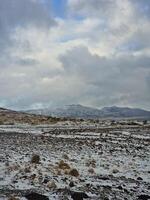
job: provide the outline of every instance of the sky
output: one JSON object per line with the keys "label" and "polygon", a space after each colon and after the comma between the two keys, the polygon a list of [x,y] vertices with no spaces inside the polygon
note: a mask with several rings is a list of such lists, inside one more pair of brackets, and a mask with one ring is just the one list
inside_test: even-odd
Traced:
{"label": "sky", "polygon": [[107,106],[123,106],[144,108],[150,111],[150,0],[0,0],[0,107],[5,107],[19,110],[54,107],[71,104],[80,104],[100,108]]}

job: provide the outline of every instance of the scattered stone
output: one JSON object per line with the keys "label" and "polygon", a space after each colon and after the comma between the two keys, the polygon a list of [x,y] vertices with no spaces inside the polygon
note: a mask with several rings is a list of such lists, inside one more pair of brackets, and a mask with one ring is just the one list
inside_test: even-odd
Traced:
{"label": "scattered stone", "polygon": [[140,181],[144,179],[140,177],[137,177],[137,181],[138,180]]}
{"label": "scattered stone", "polygon": [[70,187],[74,187],[75,185],[73,181],[72,180],[69,184]]}
{"label": "scattered stone", "polygon": [[121,185],[117,187],[119,188],[117,189],[122,190],[123,189]]}
{"label": "scattered stone", "polygon": [[36,178],[36,174],[33,174],[29,177],[33,180]]}
{"label": "scattered stone", "polygon": [[63,154],[63,156],[62,157],[67,160],[69,160],[69,156],[67,154]]}
{"label": "scattered stone", "polygon": [[109,200],[109,198],[108,197],[104,197],[104,200]]}
{"label": "scattered stone", "polygon": [[114,169],[113,168],[112,173],[116,174],[114,173],[119,173],[119,170],[118,169]]}
{"label": "scattered stone", "polygon": [[47,184],[49,181],[49,179],[45,178],[43,181],[44,184]]}

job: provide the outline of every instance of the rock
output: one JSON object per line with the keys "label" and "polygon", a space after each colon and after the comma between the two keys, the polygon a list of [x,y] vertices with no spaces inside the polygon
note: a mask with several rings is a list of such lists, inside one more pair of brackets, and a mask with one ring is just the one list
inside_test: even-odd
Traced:
{"label": "rock", "polygon": [[137,177],[137,181],[138,179],[139,181],[144,179],[140,177]]}
{"label": "rock", "polygon": [[35,154],[32,156],[31,163],[39,164],[40,160],[40,156],[36,154]]}
{"label": "rock", "polygon": [[104,200],[109,200],[109,198],[108,197],[104,197]]}
{"label": "rock", "polygon": [[79,171],[78,173],[77,169],[73,168],[75,169],[72,169],[70,170],[69,175],[77,177],[79,176]]}
{"label": "rock", "polygon": [[149,200],[150,198],[150,196],[145,194],[140,195],[138,196],[138,200]]}
{"label": "rock", "polygon": [[121,185],[117,187],[119,188],[117,189],[122,190],[123,189]]}
{"label": "rock", "polygon": [[112,173],[117,174],[115,173],[119,173],[119,170],[118,169],[114,169],[113,168]]}
{"label": "rock", "polygon": [[44,184],[47,184],[49,181],[49,179],[45,178],[43,181]]}
{"label": "rock", "polygon": [[70,187],[74,187],[75,185],[73,181],[72,180],[69,184]]}
{"label": "rock", "polygon": [[24,196],[29,200],[49,200],[49,198],[47,196],[43,195],[33,192]]}
{"label": "rock", "polygon": [[81,200],[89,198],[89,197],[86,193],[82,192],[71,192],[71,196],[73,200]]}

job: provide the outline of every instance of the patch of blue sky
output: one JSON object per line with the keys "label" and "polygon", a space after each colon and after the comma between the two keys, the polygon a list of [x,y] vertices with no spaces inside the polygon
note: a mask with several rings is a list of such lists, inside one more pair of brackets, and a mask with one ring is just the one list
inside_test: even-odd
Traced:
{"label": "patch of blue sky", "polygon": [[61,18],[65,18],[66,16],[66,12],[67,0],[51,0],[51,4],[54,16],[57,17]]}
{"label": "patch of blue sky", "polygon": [[124,44],[117,48],[119,50],[123,52],[139,51],[137,50],[141,49],[142,46],[141,45],[139,42],[133,41],[131,42],[130,40],[128,43]]}
{"label": "patch of blue sky", "polygon": [[55,42],[61,43],[65,43],[70,41],[73,40],[77,39],[77,37],[75,36],[69,36],[71,35],[62,37],[56,41]]}
{"label": "patch of blue sky", "polygon": [[135,5],[141,14],[147,17],[150,17],[150,0],[134,0]]}

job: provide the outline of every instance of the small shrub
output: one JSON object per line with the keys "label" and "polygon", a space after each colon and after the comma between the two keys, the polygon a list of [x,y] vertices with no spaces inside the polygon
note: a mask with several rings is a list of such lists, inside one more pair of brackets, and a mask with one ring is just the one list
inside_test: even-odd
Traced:
{"label": "small shrub", "polygon": [[80,176],[79,175],[79,173],[77,169],[74,168],[70,170],[69,175],[76,177]]}
{"label": "small shrub", "polygon": [[56,189],[57,187],[56,183],[54,181],[50,181],[47,183],[47,187],[50,189]]}
{"label": "small shrub", "polygon": [[35,154],[32,156],[31,163],[39,164],[40,160],[40,156],[36,154]]}
{"label": "small shrub", "polygon": [[146,125],[147,124],[147,120],[144,120],[143,123],[143,125]]}
{"label": "small shrub", "polygon": [[18,200],[20,199],[14,196],[11,196],[7,199],[10,200]]}
{"label": "small shrub", "polygon": [[89,168],[88,171],[89,173],[94,174],[95,172],[93,168]]}
{"label": "small shrub", "polygon": [[70,167],[68,163],[66,163],[62,160],[61,160],[58,165],[59,168],[63,170],[70,169]]}
{"label": "small shrub", "polygon": [[31,171],[32,170],[28,167],[27,166],[24,170],[25,173],[30,173]]}
{"label": "small shrub", "polygon": [[4,125],[4,122],[0,120],[0,125]]}
{"label": "small shrub", "polygon": [[69,160],[69,156],[67,154],[63,154],[63,156],[62,157],[67,160]]}
{"label": "small shrub", "polygon": [[90,167],[94,168],[96,167],[96,162],[93,158],[92,160],[88,160],[86,163],[86,166],[88,167],[92,166]]}
{"label": "small shrub", "polygon": [[118,169],[114,169],[113,168],[112,173],[117,174],[115,173],[119,173],[119,170]]}

